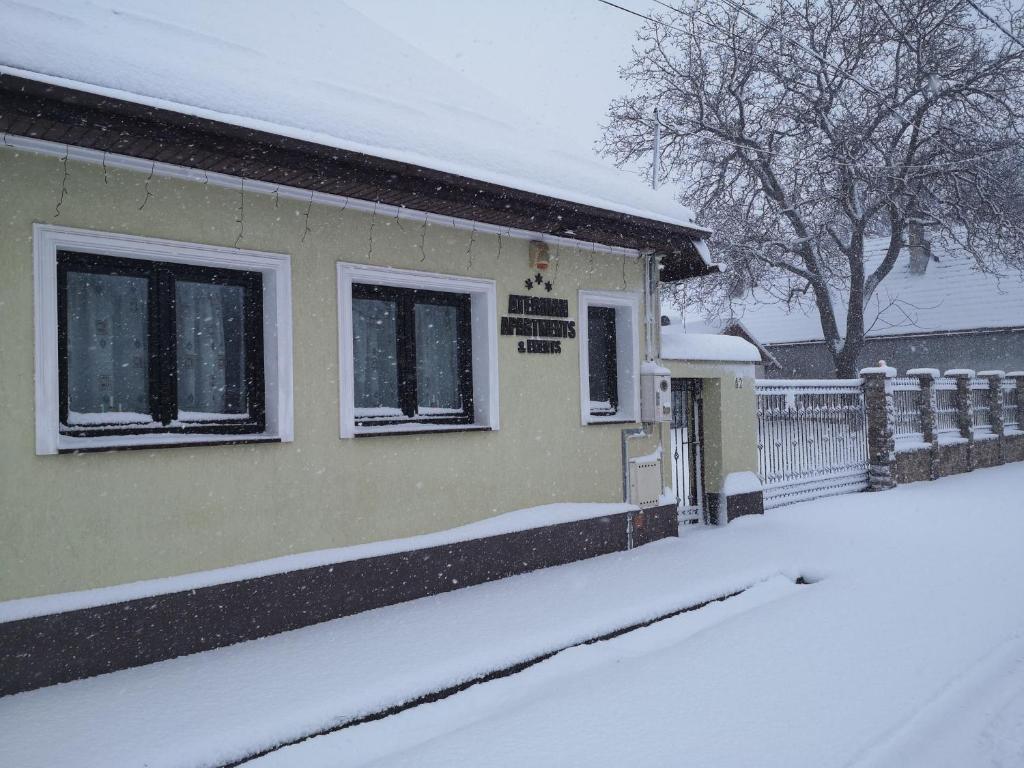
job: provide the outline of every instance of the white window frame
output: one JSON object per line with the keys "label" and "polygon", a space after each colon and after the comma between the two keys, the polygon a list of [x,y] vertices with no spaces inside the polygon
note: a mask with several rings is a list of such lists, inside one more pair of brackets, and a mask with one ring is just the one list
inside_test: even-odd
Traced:
{"label": "white window frame", "polygon": [[[584,425],[602,423],[635,423],[640,417],[640,358],[639,311],[642,296],[637,292],[580,290],[578,299],[579,333],[581,418]],[[589,310],[590,306],[612,308],[616,313],[616,347],[618,402],[618,412],[610,415],[595,415],[590,413],[589,350]]]}
{"label": "white window frame", "polygon": [[[494,280],[449,275],[352,263],[338,262],[337,268],[339,359],[340,437],[346,439],[362,435],[475,430],[484,429],[495,430],[499,429],[498,388],[498,350],[496,285]],[[355,400],[352,301],[352,283],[470,294],[474,417],[473,423],[448,425],[421,423],[357,426],[355,422]]]}
{"label": "white window frame", "polygon": [[[36,454],[49,455],[70,451],[207,443],[274,441],[291,442],[294,438],[292,353],[291,265],[288,255],[40,224],[33,225],[33,251],[34,267]],[[180,434],[158,433],[80,437],[60,434],[57,269],[57,250],[64,250],[140,260],[199,265],[261,273],[263,277],[263,326],[266,426],[264,431],[256,434]]]}

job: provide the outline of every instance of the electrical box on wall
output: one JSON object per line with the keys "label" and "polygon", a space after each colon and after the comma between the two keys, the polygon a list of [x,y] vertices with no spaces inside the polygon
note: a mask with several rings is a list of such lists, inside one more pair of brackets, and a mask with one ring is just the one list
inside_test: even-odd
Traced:
{"label": "electrical box on wall", "polygon": [[650,507],[658,505],[662,491],[662,476],[660,459],[649,459],[631,459],[629,469],[629,502],[640,507]]}
{"label": "electrical box on wall", "polygon": [[641,371],[641,421],[646,423],[665,422],[670,422],[672,417],[671,376],[668,370],[653,363],[645,363]]}

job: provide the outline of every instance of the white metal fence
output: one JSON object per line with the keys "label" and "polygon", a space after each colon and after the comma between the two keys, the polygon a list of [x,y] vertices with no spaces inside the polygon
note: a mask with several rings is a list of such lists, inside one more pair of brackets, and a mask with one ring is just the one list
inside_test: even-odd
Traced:
{"label": "white metal fence", "polygon": [[893,379],[894,419],[894,436],[896,440],[906,442],[920,442],[923,438],[923,429],[921,419],[921,395],[920,378],[907,376]]}
{"label": "white metal fence", "polygon": [[977,436],[992,435],[991,417],[991,397],[989,381],[983,378],[972,378],[969,382],[970,402],[973,432]]}
{"label": "white metal fence", "polygon": [[1005,378],[1002,384],[1004,402],[1002,411],[1004,427],[1008,431],[1021,429],[1019,403],[1019,390],[1016,378]]}
{"label": "white metal fence", "polygon": [[864,397],[859,380],[757,380],[756,385],[758,428],[759,469],[764,488],[765,507],[770,508],[808,499],[862,490],[868,486],[868,459]]}
{"label": "white metal fence", "polygon": [[936,435],[959,435],[960,431],[957,413],[957,387],[955,379],[947,377],[940,377],[935,379],[934,386],[936,399],[935,426]]}

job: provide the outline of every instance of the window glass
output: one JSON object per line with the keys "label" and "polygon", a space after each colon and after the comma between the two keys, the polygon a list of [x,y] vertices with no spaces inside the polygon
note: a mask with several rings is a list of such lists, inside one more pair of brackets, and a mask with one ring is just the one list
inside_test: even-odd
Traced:
{"label": "window glass", "polygon": [[242,286],[204,283],[177,280],[175,286],[177,349],[177,386],[179,419],[195,421],[229,415],[248,416],[248,397],[246,375],[245,314],[245,290]]}
{"label": "window glass", "polygon": [[398,416],[402,414],[399,393],[397,332],[397,302],[389,300],[359,298],[353,300],[353,360],[355,387],[355,407],[361,416]]}
{"label": "window glass", "polygon": [[588,353],[590,412],[595,415],[611,415],[617,412],[618,400],[616,371],[617,367],[615,308],[590,306],[588,310]]}
{"label": "window glass", "polygon": [[61,407],[63,431],[78,437],[149,432],[259,432],[265,427],[262,321],[262,279],[259,273],[80,253],[58,252],[58,283],[62,302],[58,313]]}
{"label": "window glass", "polygon": [[146,423],[150,421],[148,332],[148,297],[149,281],[146,277],[71,271],[67,273],[66,310],[67,322],[68,424]]}
{"label": "window glass", "polygon": [[463,405],[460,392],[459,364],[458,310],[454,305],[417,303],[415,309],[417,412],[422,415],[443,415],[463,412]]}

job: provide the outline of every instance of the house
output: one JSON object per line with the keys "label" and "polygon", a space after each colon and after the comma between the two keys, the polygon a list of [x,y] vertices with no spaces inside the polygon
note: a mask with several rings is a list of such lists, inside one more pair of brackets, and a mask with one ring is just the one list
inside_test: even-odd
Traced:
{"label": "house", "polygon": [[212,648],[531,569],[639,545],[677,531],[668,424],[670,377],[706,382],[705,395],[733,388],[749,398],[713,396],[688,438],[709,456],[712,473],[696,477],[699,507],[733,473],[756,467],[753,433],[740,451],[753,388],[735,389],[736,374],[752,378],[752,364],[678,361],[675,374],[658,365],[658,280],[679,281],[715,270],[691,213],[634,177],[536,137],[526,116],[507,114],[454,75],[339,4],[323,4],[314,20],[281,7],[220,4],[198,19],[171,4],[159,18],[112,5],[52,3],[48,11],[9,5],[0,32],[0,328],[0,601],[0,695]]}
{"label": "house", "polygon": [[[868,305],[866,315],[867,338],[856,369],[877,364],[880,359],[901,371],[918,368],[993,370],[1014,370],[1024,356],[1024,276],[1010,268],[999,274],[980,270],[970,256],[959,249],[942,247],[936,242],[927,254],[912,254],[907,247]],[[731,304],[725,332],[741,322],[746,339],[755,340],[777,364],[766,367],[764,375],[771,378],[833,378],[835,365],[825,347],[817,309],[811,296],[796,298],[788,307],[757,292]],[[882,260],[889,239],[876,237],[865,244],[866,269],[870,272]],[[840,328],[845,327],[844,298],[836,300]],[[687,317],[687,326],[702,323],[703,317]]]}

